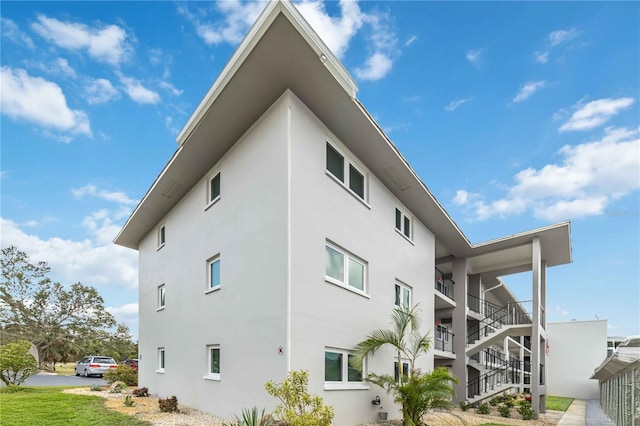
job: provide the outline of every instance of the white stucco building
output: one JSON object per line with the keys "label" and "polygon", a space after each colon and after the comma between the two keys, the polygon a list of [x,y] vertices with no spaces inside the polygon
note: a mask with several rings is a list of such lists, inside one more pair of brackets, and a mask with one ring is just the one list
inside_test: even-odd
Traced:
{"label": "white stucco building", "polygon": [[[358,100],[356,82],[290,3],[281,1],[269,3],[179,135],[178,148],[114,241],[139,252],[140,385],[161,396],[175,395],[184,404],[228,418],[248,405],[273,409],[277,402],[263,390],[267,380],[281,381],[291,369],[310,371],[310,392],[321,395],[336,411],[336,425],[354,425],[376,420],[381,409],[397,417],[397,408],[383,390],[366,382],[368,372],[394,374],[394,353],[385,350],[368,359],[361,375],[348,367],[349,350],[372,330],[386,327],[395,304],[421,304],[423,331],[434,337],[434,348],[418,367],[427,371],[438,365],[448,366],[461,381],[455,399],[472,401],[509,388],[526,388],[532,391],[535,409],[545,411],[546,268],[571,262],[570,225],[563,223],[479,244],[471,244]],[[498,277],[531,270],[532,300],[521,304]],[[380,395],[381,406],[371,404]]]}

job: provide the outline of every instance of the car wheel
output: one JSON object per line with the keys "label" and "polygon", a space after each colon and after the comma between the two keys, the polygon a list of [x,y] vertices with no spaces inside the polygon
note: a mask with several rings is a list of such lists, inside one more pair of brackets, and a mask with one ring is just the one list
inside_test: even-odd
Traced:
{"label": "car wheel", "polygon": [[76,370],[78,369],[74,369],[75,371],[75,376],[80,376],[80,373]]}
{"label": "car wheel", "polygon": [[84,378],[89,377],[87,370],[85,368],[84,373],[84,377],[86,377]]}
{"label": "car wheel", "polygon": [[102,378],[103,378],[103,374],[100,374],[99,377]]}

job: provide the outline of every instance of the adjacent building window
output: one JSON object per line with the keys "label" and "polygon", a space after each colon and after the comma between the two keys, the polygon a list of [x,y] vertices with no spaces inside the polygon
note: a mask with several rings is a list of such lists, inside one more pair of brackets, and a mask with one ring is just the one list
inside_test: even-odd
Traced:
{"label": "adjacent building window", "polygon": [[162,226],[158,228],[158,248],[160,248],[164,246],[166,239],[166,231],[165,226]]}
{"label": "adjacent building window", "polygon": [[365,202],[366,196],[366,180],[364,172],[362,171],[335,147],[327,141],[326,148],[326,170],[349,189],[354,194]]}
{"label": "adjacent building window", "polygon": [[216,380],[220,380],[220,345],[209,345],[206,347],[207,351],[207,360],[208,365],[207,374],[205,377],[207,379]]}
{"label": "adjacent building window", "polygon": [[411,217],[400,209],[396,207],[395,212],[395,229],[406,237],[411,240],[412,238],[412,224]]}
{"label": "adjacent building window", "polygon": [[366,263],[353,255],[334,245],[327,243],[325,251],[326,255],[325,279],[330,282],[336,284],[365,293],[366,291]]}
{"label": "adjacent building window", "polygon": [[219,199],[221,193],[221,189],[220,185],[221,181],[221,176],[219,172],[209,179],[208,188],[208,195],[207,200],[208,204],[212,204]]}
{"label": "adjacent building window", "polygon": [[[409,372],[409,364],[408,362],[403,360],[402,363],[402,372],[403,380],[401,381],[405,382],[408,378]],[[394,375],[396,382],[400,382],[400,375],[398,365],[398,361],[394,362]]]}
{"label": "adjacent building window", "polygon": [[396,282],[395,287],[395,305],[399,307],[410,309],[411,307],[411,294],[412,292],[410,287],[402,283]]}
{"label": "adjacent building window", "polygon": [[158,368],[157,372],[164,372],[165,368],[165,348],[158,348]]}
{"label": "adjacent building window", "polygon": [[221,264],[220,255],[217,255],[207,261],[207,274],[208,282],[207,291],[211,291],[220,288],[221,284]]}
{"label": "adjacent building window", "polygon": [[164,308],[165,306],[165,285],[163,284],[159,286],[158,285],[157,294],[157,309],[159,310]]}
{"label": "adjacent building window", "polygon": [[325,349],[325,385],[332,385],[337,388],[358,385],[362,386],[363,382],[363,372],[349,365],[353,356],[348,351],[330,348],[332,349]]}

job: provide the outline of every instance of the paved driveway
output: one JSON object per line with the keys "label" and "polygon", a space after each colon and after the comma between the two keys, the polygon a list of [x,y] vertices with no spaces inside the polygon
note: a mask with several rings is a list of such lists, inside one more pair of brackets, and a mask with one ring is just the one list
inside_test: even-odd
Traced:
{"label": "paved driveway", "polygon": [[[27,379],[23,385],[30,386],[76,386],[81,387],[85,386],[98,385],[103,386],[108,384],[104,379],[96,377],[83,378],[85,377],[68,376],[45,373],[40,373]],[[0,386],[5,387],[4,382]]]}

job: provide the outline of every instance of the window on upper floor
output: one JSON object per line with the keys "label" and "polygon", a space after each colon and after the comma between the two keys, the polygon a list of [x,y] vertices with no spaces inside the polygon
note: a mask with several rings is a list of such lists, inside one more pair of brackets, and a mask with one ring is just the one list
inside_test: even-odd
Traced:
{"label": "window on upper floor", "polygon": [[[364,385],[363,380],[363,372],[352,366],[351,363],[353,356],[350,352],[345,350],[332,348],[325,348],[325,387],[330,388],[338,388],[361,387]],[[363,371],[366,364],[367,363],[363,363]]]}
{"label": "window on upper floor", "polygon": [[221,194],[221,176],[220,171],[209,178],[208,182],[207,191],[207,207],[213,204],[220,198]]}
{"label": "window on upper floor", "polygon": [[443,325],[436,325],[436,340],[448,342],[449,340],[449,334],[448,327]]}
{"label": "window on upper floor", "polygon": [[165,370],[165,349],[164,347],[160,347],[159,349],[158,347],[158,368],[155,372],[164,372]]}
{"label": "window on upper floor", "polygon": [[158,243],[158,248],[162,248],[165,244],[166,240],[166,227],[163,225],[158,228],[158,239],[157,237]]}
{"label": "window on upper floor", "polygon": [[207,355],[207,362],[208,364],[207,369],[207,373],[204,378],[211,380],[220,380],[220,345],[206,345]]}
{"label": "window on upper floor", "polygon": [[341,153],[340,150],[327,141],[326,148],[326,168],[327,172],[347,188],[356,196],[363,201],[366,201],[366,178],[364,172],[346,156]]}
{"label": "window on upper floor", "polygon": [[165,288],[165,284],[163,284],[157,287],[157,310],[159,310],[164,309],[165,305],[165,296],[166,292]]}
{"label": "window on upper floor", "polygon": [[404,236],[410,240],[412,240],[412,222],[411,218],[407,213],[400,209],[401,208],[396,207],[395,212],[395,229]]}
{"label": "window on upper floor", "polygon": [[214,291],[220,288],[221,284],[221,263],[220,256],[219,254],[207,260],[207,285],[206,292]]}
{"label": "window on upper floor", "polygon": [[411,298],[412,292],[412,288],[403,283],[397,281],[395,285],[395,305],[399,307],[410,309],[411,307]]}
{"label": "window on upper floor", "polygon": [[325,249],[325,259],[326,263],[325,268],[325,279],[329,282],[336,284],[351,290],[355,290],[360,293],[366,293],[366,274],[367,266],[366,262],[358,258],[345,250],[327,242]]}

